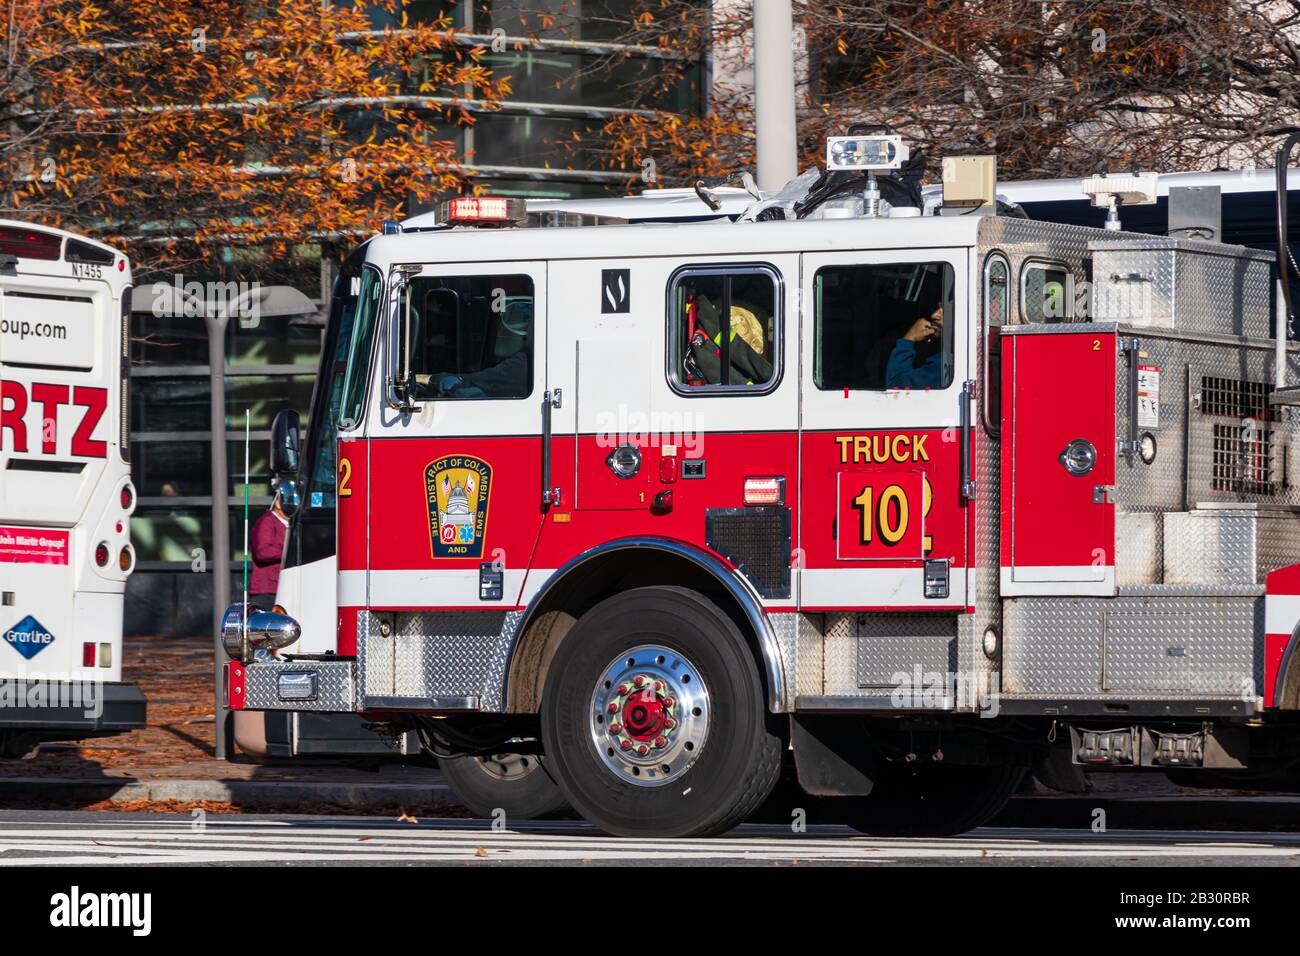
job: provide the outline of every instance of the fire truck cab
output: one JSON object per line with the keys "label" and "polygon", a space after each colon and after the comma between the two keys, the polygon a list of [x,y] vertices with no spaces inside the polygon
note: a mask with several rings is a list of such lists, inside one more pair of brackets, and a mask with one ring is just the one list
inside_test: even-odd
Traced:
{"label": "fire truck cab", "polygon": [[[335,428],[336,613],[325,614],[335,632],[303,633],[297,618],[321,620],[321,607],[227,612],[227,694],[231,707],[361,714],[396,741],[414,731],[473,807],[516,806],[544,812],[567,803],[605,831],[630,835],[717,834],[742,821],[767,798],[787,762],[808,795],[833,798],[848,823],[873,833],[958,833],[994,816],[1028,770],[1057,753],[1082,766],[1231,769],[1293,763],[1299,703],[1300,523],[1293,397],[1300,353],[1270,336],[1276,286],[1269,256],[1241,247],[1037,222],[987,207],[963,215],[870,195],[862,208],[755,199],[738,221],[594,223],[575,214],[530,223],[515,201],[473,197],[369,240],[350,278],[347,326],[318,386],[335,396],[326,428]],[[287,477],[303,468],[287,426],[272,454]]]}

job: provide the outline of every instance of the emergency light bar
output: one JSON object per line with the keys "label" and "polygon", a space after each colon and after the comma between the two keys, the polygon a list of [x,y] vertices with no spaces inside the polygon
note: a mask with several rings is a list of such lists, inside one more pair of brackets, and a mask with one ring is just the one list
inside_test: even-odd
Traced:
{"label": "emergency light bar", "polygon": [[910,156],[909,149],[896,134],[875,136],[840,136],[827,138],[826,166],[828,170],[860,170],[867,171],[899,169]]}
{"label": "emergency light bar", "polygon": [[521,199],[512,199],[501,197],[461,197],[441,203],[439,217],[440,221],[450,224],[477,225],[521,225],[527,222],[526,202]]}

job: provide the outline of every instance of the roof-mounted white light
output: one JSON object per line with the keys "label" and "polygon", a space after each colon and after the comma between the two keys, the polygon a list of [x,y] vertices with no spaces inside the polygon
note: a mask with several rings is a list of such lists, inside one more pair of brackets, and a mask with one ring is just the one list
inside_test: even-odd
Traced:
{"label": "roof-mounted white light", "polygon": [[865,172],[867,180],[863,195],[863,217],[874,218],[880,214],[881,194],[875,178],[876,173],[899,169],[910,156],[909,149],[898,135],[857,135],[830,137],[827,141],[826,163],[828,171],[850,171]]}
{"label": "roof-mounted white light", "polygon": [[877,135],[873,136],[842,136],[830,137],[827,141],[826,164],[828,170],[873,171],[899,169],[910,156],[909,149],[898,135]]}
{"label": "roof-mounted white light", "polygon": [[523,225],[527,220],[526,202],[521,199],[513,199],[501,197],[461,197],[441,203],[438,220],[450,224],[488,226],[500,226]]}
{"label": "roof-mounted white light", "polygon": [[1091,198],[1093,206],[1108,209],[1105,229],[1115,231],[1121,228],[1118,212],[1120,204],[1133,205],[1155,204],[1157,200],[1158,174],[1153,172],[1094,176],[1083,179],[1082,192]]}

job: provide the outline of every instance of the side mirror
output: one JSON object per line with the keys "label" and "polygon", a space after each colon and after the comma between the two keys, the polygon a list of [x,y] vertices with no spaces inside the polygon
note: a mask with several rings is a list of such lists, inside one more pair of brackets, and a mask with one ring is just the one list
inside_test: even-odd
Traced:
{"label": "side mirror", "polygon": [[389,405],[405,413],[415,412],[420,407],[414,398],[416,392],[414,375],[412,370],[413,328],[412,301],[412,279],[422,271],[422,265],[407,265],[395,267],[398,308],[392,334],[393,353],[395,361],[386,381],[387,400]]}
{"label": "side mirror", "polygon": [[295,478],[299,470],[300,429],[299,413],[295,410],[281,410],[274,418],[271,431],[270,470],[273,475],[282,478]]}

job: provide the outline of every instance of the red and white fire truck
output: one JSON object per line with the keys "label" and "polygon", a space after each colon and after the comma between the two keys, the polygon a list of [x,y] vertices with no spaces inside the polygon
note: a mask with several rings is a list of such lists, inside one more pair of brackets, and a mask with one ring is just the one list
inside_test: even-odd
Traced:
{"label": "red and white fire truck", "polygon": [[137,686],[121,682],[124,585],[135,561],[129,538],[129,520],[136,502],[128,462],[128,328],[131,270],[127,257],[109,246],[64,231],[0,220],[0,638],[0,755],[22,755],[41,741],[114,734],[145,724],[145,701]]}
{"label": "red and white fire truck", "polygon": [[[232,708],[360,714],[398,746],[417,738],[470,806],[533,816],[568,804],[609,833],[679,835],[723,832],[763,803],[787,763],[808,795],[834,798],[843,819],[871,833],[934,833],[967,830],[996,814],[1028,769],[1060,756],[1079,765],[1206,771],[1283,768],[1298,759],[1300,507],[1294,402],[1300,351],[1270,336],[1276,286],[1269,256],[1240,247],[1032,221],[995,202],[989,166],[957,163],[939,205],[898,170],[906,148],[891,136],[833,139],[826,172],[811,172],[773,195],[708,188],[531,213],[517,200],[468,197],[371,238],[344,267],[304,455],[290,415],[276,422],[273,468],[305,484],[276,609],[228,610],[226,693]],[[1143,199],[1150,179],[1136,174],[1087,183],[1100,205]]]}

